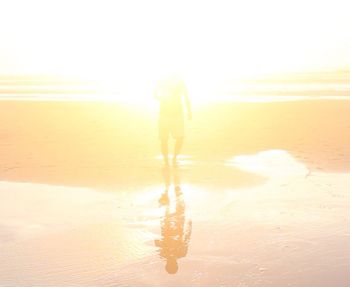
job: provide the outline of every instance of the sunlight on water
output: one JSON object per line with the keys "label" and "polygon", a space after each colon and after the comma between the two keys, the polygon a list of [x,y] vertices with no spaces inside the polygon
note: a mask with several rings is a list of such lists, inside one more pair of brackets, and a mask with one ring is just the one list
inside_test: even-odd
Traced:
{"label": "sunlight on water", "polygon": [[[132,81],[125,83],[119,79],[118,81],[109,75],[103,81],[99,80],[81,80],[75,79],[47,77],[42,78],[28,77],[10,77],[0,78],[0,100],[57,101],[85,101],[114,102],[122,103],[134,106],[141,106],[148,108],[155,104],[154,97],[154,92],[157,81],[156,79],[143,79],[138,82]],[[216,82],[200,80],[188,82],[189,97],[195,105],[206,105],[217,102],[242,102],[246,103],[269,102],[285,102],[305,100],[336,99],[349,99],[349,89],[350,85],[345,82],[338,83],[335,79],[329,79],[325,82],[319,79],[316,81],[307,82],[302,78],[290,83],[291,79],[283,80],[287,82],[279,82],[278,77],[274,81],[264,80],[255,82],[252,80],[246,83],[243,81],[230,81],[226,82],[222,80]]]}
{"label": "sunlight on water", "polygon": [[[190,166],[194,164],[194,161],[193,161],[191,156],[180,154],[177,158],[178,165],[183,166]],[[162,154],[161,156],[160,154],[156,156],[155,159],[161,163],[163,160]],[[169,153],[169,158],[173,158],[173,154]]]}
{"label": "sunlight on water", "polygon": [[[37,184],[0,182],[1,209],[0,214],[0,246],[2,253],[0,281],[12,286],[20,284],[16,277],[19,271],[26,282],[34,282],[38,285],[55,286],[60,282],[69,282],[78,286],[92,286],[91,282],[110,287],[121,279],[135,286],[143,286],[144,280],[151,282],[161,282],[163,286],[169,286],[169,274],[177,273],[177,280],[184,280],[197,272],[205,272],[223,285],[232,281],[225,272],[233,266],[240,266],[247,272],[244,266],[265,266],[269,262],[271,270],[277,270],[281,263],[297,254],[305,254],[306,250],[318,253],[319,247],[313,238],[323,238],[329,230],[338,235],[348,232],[345,227],[331,227],[347,214],[349,208],[338,198],[349,199],[344,189],[350,182],[349,174],[334,174],[315,172],[305,179],[308,169],[284,150],[267,150],[256,154],[236,156],[221,163],[206,167],[207,163],[192,161],[191,156],[182,156],[180,167],[156,168],[157,182],[140,188],[130,181],[127,189],[119,188],[109,191],[99,188],[78,188]],[[240,170],[268,178],[264,183],[245,187],[221,186]],[[318,266],[326,263],[320,256],[316,262],[307,256],[303,263]],[[208,286],[206,277],[193,279],[202,286]],[[141,168],[133,172],[150,172],[149,176],[155,177],[154,170]],[[215,177],[211,177],[215,169],[229,170],[228,174],[219,172]],[[255,280],[262,280],[261,270],[254,273]],[[266,262],[266,249],[274,259]],[[326,204],[331,208],[336,208],[337,212],[322,208]],[[284,250],[286,256],[278,257],[280,248]],[[45,265],[45,274],[39,272]],[[155,158],[160,165],[161,157]],[[339,253],[335,247],[332,252]],[[271,248],[272,242],[277,248]]]}
{"label": "sunlight on water", "polygon": [[276,177],[296,175],[304,175],[308,173],[308,171],[304,165],[293,158],[287,151],[281,150],[273,150],[261,152],[254,156],[244,155],[237,156],[230,160],[225,163],[229,166],[237,167],[243,170],[271,177]]}

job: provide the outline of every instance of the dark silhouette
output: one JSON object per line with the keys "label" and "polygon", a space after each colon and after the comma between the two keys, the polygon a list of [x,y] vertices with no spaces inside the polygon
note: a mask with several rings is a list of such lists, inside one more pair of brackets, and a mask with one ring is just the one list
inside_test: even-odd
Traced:
{"label": "dark silhouette", "polygon": [[[177,259],[187,256],[188,247],[192,229],[192,224],[191,220],[186,220],[185,211],[185,203],[180,185],[179,172],[177,168],[172,169],[166,168],[163,171],[163,175],[165,183],[165,190],[159,200],[160,206],[165,208],[164,213],[161,219],[161,239],[155,241],[155,245],[160,248],[159,250],[160,256],[166,260],[165,270],[170,274],[175,274],[178,270],[178,266]],[[173,197],[169,192],[171,185],[171,178],[173,175],[174,192]]]}
{"label": "dark silhouette", "polygon": [[192,118],[190,101],[189,100],[186,86],[183,80],[174,74],[165,78],[159,82],[155,90],[155,98],[159,100],[160,104],[159,123],[159,138],[161,142],[161,150],[165,165],[169,165],[168,152],[168,140],[170,134],[175,140],[175,144],[173,157],[172,161],[173,165],[177,165],[177,157],[181,150],[183,144],[184,132],[184,126],[183,105],[186,104],[187,115],[189,120]]}

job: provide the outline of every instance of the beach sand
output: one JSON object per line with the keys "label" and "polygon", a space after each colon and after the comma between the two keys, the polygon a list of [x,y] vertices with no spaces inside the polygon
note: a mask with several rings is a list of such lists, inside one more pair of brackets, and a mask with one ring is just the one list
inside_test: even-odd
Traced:
{"label": "beach sand", "polygon": [[[142,105],[133,107],[125,104],[93,102],[46,102],[0,101],[0,286],[245,286],[296,286],[343,287],[348,286],[350,259],[350,196],[348,189],[350,182],[350,100],[306,100],[300,101],[253,103],[216,103],[194,107],[193,120],[187,123],[186,139],[179,167],[166,169],[162,167],[157,136],[157,113],[155,107],[142,109]],[[169,254],[180,254],[177,259],[178,269],[175,274],[169,274],[165,268]],[[167,186],[171,186],[167,204],[160,205],[159,200]],[[175,195],[174,188],[181,189],[182,195]]]}

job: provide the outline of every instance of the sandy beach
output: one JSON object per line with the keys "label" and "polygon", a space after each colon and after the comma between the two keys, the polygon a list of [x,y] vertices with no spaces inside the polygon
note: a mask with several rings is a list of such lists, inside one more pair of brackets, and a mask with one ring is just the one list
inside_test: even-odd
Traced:
{"label": "sandy beach", "polygon": [[[193,107],[193,120],[187,123],[186,138],[179,166],[167,169],[162,166],[157,135],[157,111],[155,107],[146,108],[106,102],[0,101],[0,287],[51,286],[207,286],[272,287],[289,286],[348,287],[350,259],[350,196],[348,189],[350,182],[350,100],[308,100],[257,103],[251,102],[215,103]],[[176,224],[182,236],[187,238],[178,246],[166,246],[167,227]],[[169,274],[165,267],[169,249],[181,249],[175,274]],[[163,192],[170,184],[169,208],[159,203]],[[175,186],[182,190],[178,195],[175,191]]]}

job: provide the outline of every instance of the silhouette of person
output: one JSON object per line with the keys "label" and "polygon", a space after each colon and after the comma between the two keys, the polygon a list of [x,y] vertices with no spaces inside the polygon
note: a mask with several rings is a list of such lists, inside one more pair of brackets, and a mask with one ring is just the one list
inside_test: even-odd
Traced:
{"label": "silhouette of person", "polygon": [[181,78],[174,74],[166,77],[159,81],[156,87],[154,94],[155,98],[160,101],[159,124],[159,138],[161,142],[161,150],[165,165],[169,166],[168,145],[169,134],[175,139],[175,144],[172,162],[174,166],[177,165],[177,157],[181,150],[183,144],[184,134],[184,105],[186,106],[187,116],[189,120],[192,118],[191,107],[185,83]]}
{"label": "silhouette of person", "polygon": [[[178,270],[178,266],[177,259],[187,256],[188,247],[192,229],[192,224],[191,220],[186,220],[185,211],[185,204],[181,190],[179,177],[177,168],[172,171],[168,168],[163,170],[163,174],[165,182],[165,191],[162,195],[159,201],[160,205],[165,207],[164,214],[161,219],[161,239],[155,240],[155,245],[160,248],[159,250],[160,256],[166,260],[165,270],[170,274],[175,274]],[[171,175],[173,175],[174,191],[175,199],[172,201],[168,193],[171,185]]]}

